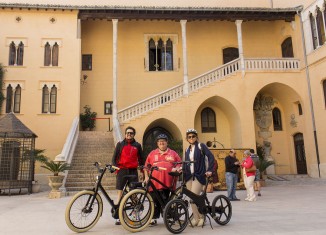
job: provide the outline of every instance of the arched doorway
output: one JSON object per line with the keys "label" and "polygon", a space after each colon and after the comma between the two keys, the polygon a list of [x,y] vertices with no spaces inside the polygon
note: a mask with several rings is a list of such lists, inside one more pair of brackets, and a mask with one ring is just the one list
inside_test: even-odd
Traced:
{"label": "arched doorway", "polygon": [[144,156],[146,156],[153,150],[157,148],[156,142],[155,141],[156,137],[160,134],[165,134],[169,137],[169,143],[173,138],[170,132],[165,129],[166,128],[161,127],[157,126],[159,127],[155,127],[149,130],[144,134],[143,143],[143,152]]}
{"label": "arched doorway", "polygon": [[305,155],[304,142],[303,135],[302,133],[298,133],[293,137],[294,139],[294,143],[296,160],[297,170],[297,174],[307,174],[306,156]]}

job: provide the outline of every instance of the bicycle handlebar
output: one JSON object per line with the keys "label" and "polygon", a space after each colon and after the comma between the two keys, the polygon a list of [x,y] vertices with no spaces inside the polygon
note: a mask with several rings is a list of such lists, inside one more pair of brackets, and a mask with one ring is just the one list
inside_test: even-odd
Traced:
{"label": "bicycle handlebar", "polygon": [[[112,165],[113,164],[107,164],[104,166],[112,172],[110,173],[112,173],[117,170],[120,170],[120,168]],[[94,165],[98,170],[100,172],[104,171],[103,170],[103,168],[100,168],[101,163],[97,162],[95,162]]]}

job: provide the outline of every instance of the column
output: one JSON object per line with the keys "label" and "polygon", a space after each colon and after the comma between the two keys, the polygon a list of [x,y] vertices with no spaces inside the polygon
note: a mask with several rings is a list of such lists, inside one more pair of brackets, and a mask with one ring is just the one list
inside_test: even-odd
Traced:
{"label": "column", "polygon": [[187,52],[186,35],[186,26],[187,20],[181,20],[180,22],[181,24],[182,36],[182,40],[183,58],[183,68],[184,86],[183,90],[184,90],[183,94],[186,95],[188,95],[189,91],[188,73],[187,56]]}
{"label": "column", "polygon": [[242,34],[241,23],[242,25],[242,20],[236,20],[235,23],[237,27],[237,31],[238,45],[239,54],[241,71],[242,71],[242,78],[244,78],[245,72],[245,68],[243,52]]}
{"label": "column", "polygon": [[113,104],[112,109],[113,125],[113,129],[115,137],[115,141],[117,142],[122,140],[122,135],[120,130],[120,126],[117,114],[117,45],[118,43],[117,38],[118,26],[118,22],[117,18],[112,20],[113,26],[113,62],[112,69],[113,75],[112,73],[113,85]]}

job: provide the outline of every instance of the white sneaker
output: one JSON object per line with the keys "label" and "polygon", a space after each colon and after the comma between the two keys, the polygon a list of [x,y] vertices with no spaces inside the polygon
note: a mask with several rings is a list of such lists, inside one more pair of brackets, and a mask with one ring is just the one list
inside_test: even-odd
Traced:
{"label": "white sneaker", "polygon": [[193,226],[197,226],[198,222],[195,218],[192,218],[189,224],[189,225],[195,227]]}
{"label": "white sneaker", "polygon": [[200,218],[202,219],[199,219],[197,226],[200,227],[202,227],[204,224],[204,218]]}

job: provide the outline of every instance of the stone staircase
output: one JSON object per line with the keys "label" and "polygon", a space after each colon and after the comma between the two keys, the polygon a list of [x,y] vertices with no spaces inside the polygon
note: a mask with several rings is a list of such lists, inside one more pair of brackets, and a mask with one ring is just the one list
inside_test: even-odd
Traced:
{"label": "stone staircase", "polygon": [[[71,168],[68,173],[65,185],[67,192],[74,192],[79,191],[85,189],[90,189],[93,187],[97,173],[97,170],[93,164],[95,161],[100,162],[103,167],[107,163],[111,163],[112,158],[114,149],[114,141],[112,132],[86,131],[80,131],[77,143],[71,164]],[[102,183],[105,189],[114,188],[115,186],[115,174],[107,172],[103,178]]]}

